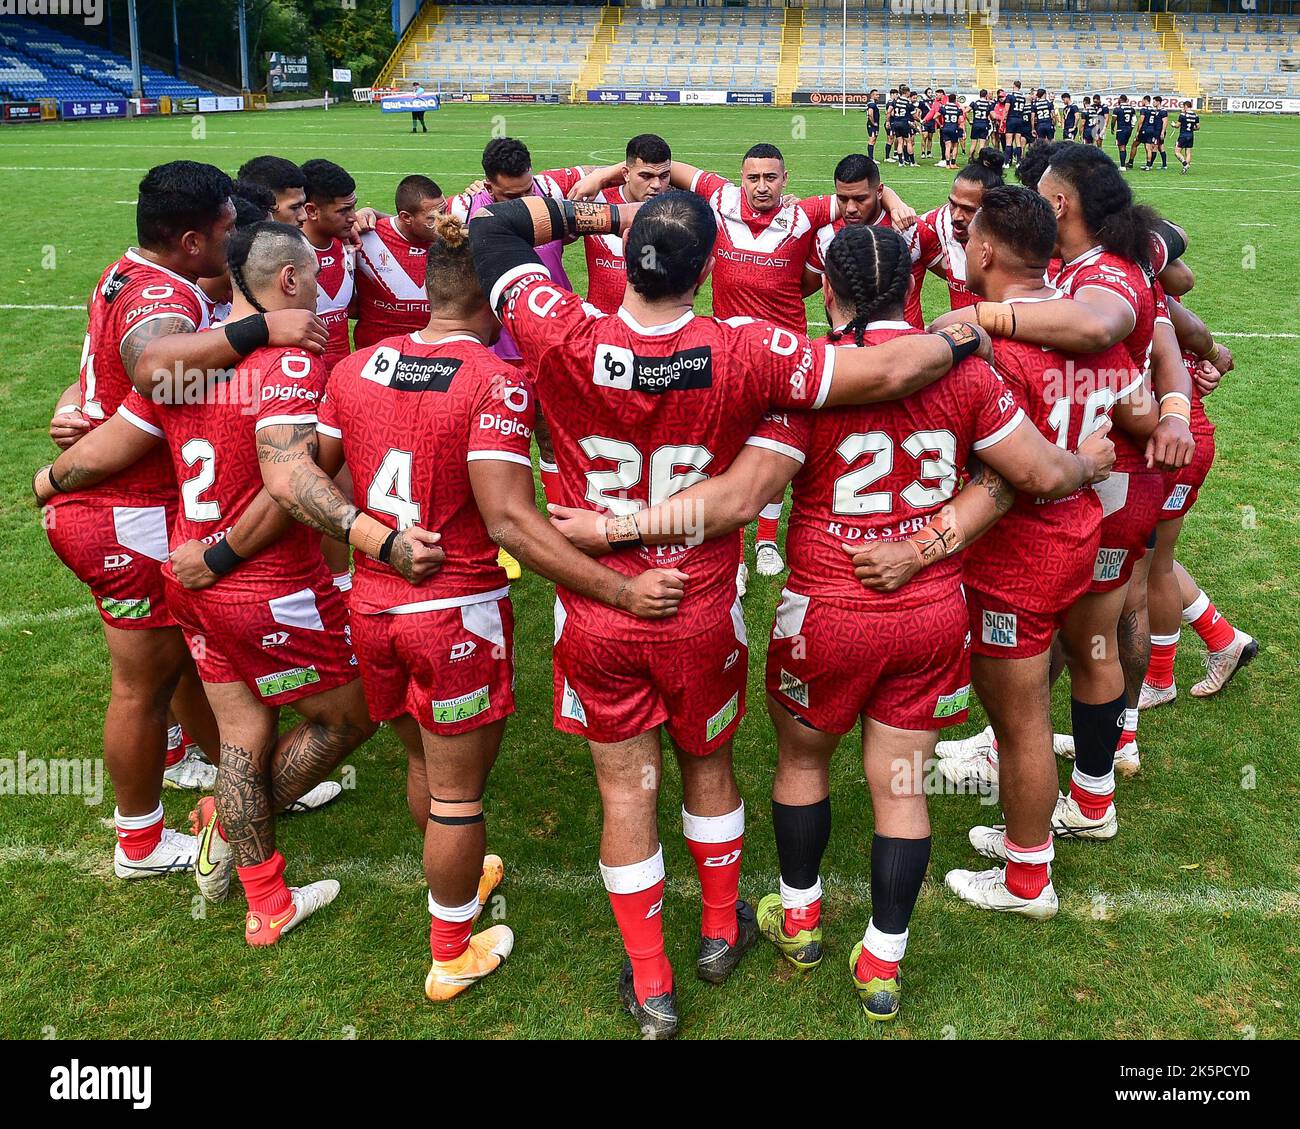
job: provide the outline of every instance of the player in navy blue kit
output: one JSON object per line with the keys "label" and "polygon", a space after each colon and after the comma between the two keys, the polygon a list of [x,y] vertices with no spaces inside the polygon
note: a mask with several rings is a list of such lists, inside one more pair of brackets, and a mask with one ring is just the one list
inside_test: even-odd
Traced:
{"label": "player in navy blue kit", "polygon": [[987,89],[981,89],[977,98],[971,99],[967,106],[967,113],[970,125],[970,138],[972,142],[983,142],[987,140],[991,126],[991,114],[994,104],[989,98]]}
{"label": "player in navy blue kit", "polygon": [[[931,157],[935,125],[935,120],[929,116],[936,100],[934,89],[927,88],[916,106],[923,129],[921,157],[926,158]],[[939,95],[942,101],[944,92],[940,90]]]}
{"label": "player in navy blue kit", "polygon": [[1151,95],[1144,96],[1138,111],[1139,117],[1138,132],[1130,151],[1128,168],[1133,169],[1135,157],[1139,144],[1145,149],[1146,162],[1141,171],[1151,171],[1154,161],[1158,126],[1156,107],[1152,104]]}
{"label": "player in navy blue kit", "polygon": [[1062,135],[1065,140],[1074,141],[1078,132],[1079,124],[1079,107],[1073,103],[1071,94],[1064,91],[1061,95],[1061,115]]}
{"label": "player in navy blue kit", "polygon": [[1162,170],[1167,168],[1167,154],[1165,146],[1165,141],[1168,125],[1168,119],[1172,102],[1166,105],[1162,96],[1156,95],[1153,100],[1156,113],[1156,139],[1155,143],[1156,151],[1160,157]]}
{"label": "player in navy blue kit", "polygon": [[866,115],[868,146],[868,156],[874,160],[874,149],[879,133],[880,124],[881,102],[878,90],[873,88],[869,93],[869,100],[866,107]]}
{"label": "player in navy blue kit", "polygon": [[885,136],[885,151],[884,158],[886,162],[890,161],[893,147],[893,135],[890,128],[891,124],[888,119],[892,103],[898,96],[898,88],[891,88],[888,93],[888,97],[883,104],[879,106],[878,115],[884,117],[886,121]]}
{"label": "player in navy blue kit", "polygon": [[1053,100],[1047,96],[1047,90],[1041,87],[1037,90],[1035,98],[1031,105],[1034,128],[1034,134],[1038,139],[1049,141],[1054,140],[1055,136],[1057,116]]}
{"label": "player in navy blue kit", "polygon": [[1127,94],[1121,94],[1111,114],[1111,127],[1114,132],[1119,154],[1118,164],[1121,169],[1132,167],[1128,153],[1130,140],[1132,136],[1134,123],[1137,116],[1137,107],[1129,101]]}
{"label": "player in navy blue kit", "polygon": [[916,114],[916,103],[911,99],[908,87],[904,84],[900,84],[897,95],[890,100],[888,107],[889,132],[893,145],[897,162],[900,167],[915,166],[913,127]]}
{"label": "player in navy blue kit", "polygon": [[1178,135],[1175,153],[1182,166],[1182,173],[1186,174],[1190,171],[1194,141],[1194,135],[1200,128],[1199,114],[1193,109],[1193,102],[1188,100],[1183,103],[1182,111],[1177,119]]}
{"label": "player in navy blue kit", "polygon": [[1011,90],[1006,93],[1005,100],[1007,108],[1006,119],[1006,139],[1004,145],[1004,154],[1011,163],[1018,163],[1028,140],[1028,129],[1026,121],[1027,98],[1021,89],[1021,81],[1015,80]]}
{"label": "player in navy blue kit", "polygon": [[938,117],[943,159],[935,167],[944,168],[957,168],[957,150],[966,117],[965,111],[956,100],[957,96],[953,93],[940,107]]}

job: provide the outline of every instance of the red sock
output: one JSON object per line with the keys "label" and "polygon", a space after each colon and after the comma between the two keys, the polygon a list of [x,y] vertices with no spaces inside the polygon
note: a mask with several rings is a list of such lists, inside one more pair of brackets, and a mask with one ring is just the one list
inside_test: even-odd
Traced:
{"label": "red sock", "polygon": [[1090,819],[1101,819],[1113,802],[1114,792],[1114,776],[1113,771],[1103,778],[1092,778],[1086,777],[1081,781],[1081,774],[1076,766],[1071,776],[1070,785],[1070,794],[1086,817]]}
{"label": "red sock", "polygon": [[1124,721],[1120,737],[1117,746],[1117,750],[1136,741],[1137,731],[1141,712],[1135,708],[1126,708],[1124,712]]}
{"label": "red sock", "polygon": [[873,979],[889,980],[895,978],[901,962],[881,960],[864,947],[860,952],[855,969],[855,974],[861,981],[868,982]]}
{"label": "red sock", "polygon": [[277,850],[265,861],[252,866],[236,868],[238,877],[244,889],[250,911],[266,914],[274,914],[282,912],[290,906],[292,901],[289,889],[283,878],[285,859]]}
{"label": "red sock", "polygon": [[1038,896],[1050,880],[1050,863],[1055,854],[1051,837],[1044,843],[1035,847],[1020,847],[1004,836],[1004,845],[1007,853],[1006,884],[1009,891],[1022,898],[1031,899]]}
{"label": "red sock", "polygon": [[477,894],[465,905],[457,907],[447,907],[436,902],[430,893],[429,906],[431,915],[430,944],[433,960],[444,963],[455,960],[464,954],[468,948],[473,928],[479,909]]}
{"label": "red sock", "polygon": [[735,811],[716,817],[695,816],[683,809],[683,829],[688,848],[695,862],[700,883],[703,907],[701,925],[701,936],[722,939],[731,945],[735,942],[738,930],[736,910],[744,832],[744,802]]}
{"label": "red sock", "polygon": [[906,948],[908,934],[906,930],[901,934],[883,934],[871,920],[868,925],[854,971],[859,979],[868,982],[873,979],[889,980],[897,977],[899,967]]}
{"label": "red sock", "polygon": [[560,478],[557,465],[539,460],[539,477],[546,502],[552,504],[560,504],[559,486]]}
{"label": "red sock", "polygon": [[124,816],[116,809],[114,814],[117,838],[118,842],[127,858],[133,861],[138,861],[148,857],[158,845],[161,839],[164,826],[164,813],[160,802],[155,812],[142,816]]}
{"label": "red sock", "polygon": [[757,520],[756,543],[769,542],[775,544],[777,540],[779,531],[779,521],[784,503],[773,503],[763,508]]}
{"label": "red sock", "polygon": [[[1164,689],[1172,685],[1174,680],[1174,666],[1179,637],[1179,632],[1169,636],[1153,636],[1150,661],[1144,681],[1153,688]],[[1157,642],[1158,639],[1169,641]]]}
{"label": "red sock", "polygon": [[165,768],[171,767],[183,759],[186,747],[190,743],[188,738],[180,724],[168,728]]}
{"label": "red sock", "polygon": [[654,856],[639,863],[615,867],[600,864],[601,873],[624,944],[632,966],[635,991],[639,1002],[670,991],[673,985],[672,970],[665,953],[662,926],[662,908],[665,880],[661,847]]}
{"label": "red sock", "polygon": [[784,910],[784,922],[783,927],[787,936],[793,937],[799,932],[805,930],[812,930],[818,927],[820,921],[821,899],[819,898],[804,907]]}
{"label": "red sock", "polygon": [[1208,650],[1213,651],[1223,650],[1230,646],[1235,636],[1234,627],[1218,611],[1207,598],[1205,609],[1198,617],[1191,621],[1191,625],[1205,643]]}

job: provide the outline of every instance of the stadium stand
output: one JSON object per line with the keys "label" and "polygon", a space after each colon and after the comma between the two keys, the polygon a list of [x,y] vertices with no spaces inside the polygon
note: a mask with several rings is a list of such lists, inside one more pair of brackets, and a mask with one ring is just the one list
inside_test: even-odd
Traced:
{"label": "stadium stand", "polygon": [[420,81],[441,91],[548,92],[567,97],[599,86],[619,89],[708,88],[775,91],[777,103],[788,102],[793,89],[838,90],[844,62],[851,91],[906,81],[914,87],[943,86],[963,92],[1009,85],[1014,78],[1058,92],[1300,96],[1300,17],[1152,13],[1120,0],[1097,0],[1086,12],[1047,11],[1041,0],[1004,0],[994,21],[980,15],[896,15],[884,4],[849,3],[846,35],[842,33],[842,5],[834,0],[808,0],[799,8],[785,8],[781,0],[750,0],[742,7],[684,0],[663,0],[653,5],[422,5],[375,85]]}
{"label": "stadium stand", "polygon": [[[132,95],[132,69],[128,59],[54,29],[46,21],[6,19],[0,27],[0,94],[13,99],[66,99],[124,97]],[[150,66],[142,66],[142,84],[146,97],[172,96],[191,97],[212,93]]]}

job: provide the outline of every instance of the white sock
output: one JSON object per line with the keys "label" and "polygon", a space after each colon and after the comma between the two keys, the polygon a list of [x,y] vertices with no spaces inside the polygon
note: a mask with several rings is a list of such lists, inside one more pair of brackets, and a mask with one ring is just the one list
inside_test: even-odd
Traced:
{"label": "white sock", "polygon": [[1191,623],[1198,619],[1208,609],[1210,602],[1203,590],[1198,590],[1197,595],[1193,601],[1182,610],[1182,620],[1186,623]]}
{"label": "white sock", "polygon": [[789,886],[782,880],[780,884],[780,892],[782,908],[786,910],[803,909],[822,898],[822,886],[819,875],[812,887],[805,889],[799,889]]}
{"label": "white sock", "polygon": [[863,937],[863,948],[879,960],[895,963],[901,962],[905,954],[910,931],[905,930],[900,934],[887,934],[877,928],[871,918]]}

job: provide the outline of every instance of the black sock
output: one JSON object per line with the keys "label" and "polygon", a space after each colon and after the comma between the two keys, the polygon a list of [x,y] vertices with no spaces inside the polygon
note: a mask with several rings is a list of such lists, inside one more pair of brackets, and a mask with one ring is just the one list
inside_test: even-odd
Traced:
{"label": "black sock", "polygon": [[792,889],[807,890],[816,884],[823,855],[829,840],[831,827],[831,804],[828,796],[821,801],[806,805],[787,805],[772,801],[772,816],[782,881]]}
{"label": "black sock", "polygon": [[1126,697],[1122,694],[1112,702],[1100,704],[1090,704],[1071,699],[1072,726],[1075,744],[1075,764],[1084,776],[1102,777],[1113,771],[1115,754],[1121,733],[1124,714],[1127,704]]}
{"label": "black sock", "polygon": [[874,834],[871,851],[871,918],[877,928],[886,934],[900,934],[906,930],[927,869],[931,851],[931,838],[917,839],[892,838]]}
{"label": "black sock", "polygon": [[874,152],[875,144],[868,144],[868,157],[874,161]]}
{"label": "black sock", "polygon": [[1161,167],[1163,168],[1167,167],[1167,153],[1163,151],[1159,153],[1161,161]]}

